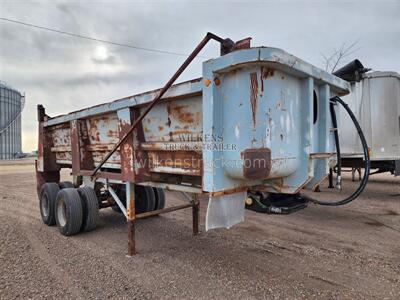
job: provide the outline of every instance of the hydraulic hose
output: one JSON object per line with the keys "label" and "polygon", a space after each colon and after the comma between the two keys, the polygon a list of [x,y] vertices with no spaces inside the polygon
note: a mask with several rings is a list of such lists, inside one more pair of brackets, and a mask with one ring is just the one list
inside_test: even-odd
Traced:
{"label": "hydraulic hose", "polygon": [[[368,146],[365,137],[359,124],[355,116],[351,110],[345,102],[340,98],[340,97],[336,96],[332,98],[331,97],[331,101],[341,104],[350,117],[354,124],[357,130],[360,140],[362,144],[364,159],[364,173],[363,178],[359,186],[355,192],[348,197],[340,201],[328,202],[317,200],[307,196],[303,195],[301,196],[306,200],[319,205],[332,206],[337,206],[344,205],[349,203],[355,199],[361,194],[365,187],[368,181],[370,170],[370,160]],[[332,121],[333,123],[336,122],[336,115],[334,109],[331,109]],[[335,142],[337,142],[336,146],[339,146],[339,140],[338,134],[335,128]],[[341,166],[339,165],[340,161],[340,147],[339,147],[338,160],[339,171]],[[334,123],[333,126],[337,127]]]}
{"label": "hydraulic hose", "polygon": [[335,110],[335,105],[334,100],[333,102],[331,98],[330,105],[330,113],[334,130],[334,136],[336,148],[337,158],[337,166],[336,164],[337,170],[337,181],[336,185],[338,189],[341,189],[341,155],[339,138],[337,120]]}

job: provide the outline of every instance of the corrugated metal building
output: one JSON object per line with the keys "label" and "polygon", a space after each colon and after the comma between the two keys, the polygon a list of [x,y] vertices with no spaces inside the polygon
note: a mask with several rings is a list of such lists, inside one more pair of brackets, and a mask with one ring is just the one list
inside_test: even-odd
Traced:
{"label": "corrugated metal building", "polygon": [[0,159],[12,159],[17,158],[22,153],[21,132],[21,115],[24,105],[24,96],[18,91],[12,88],[3,82],[0,82]]}

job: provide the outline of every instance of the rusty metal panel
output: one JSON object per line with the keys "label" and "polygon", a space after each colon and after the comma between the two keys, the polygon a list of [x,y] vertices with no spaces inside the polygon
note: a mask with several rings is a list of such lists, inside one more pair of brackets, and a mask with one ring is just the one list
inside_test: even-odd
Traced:
{"label": "rusty metal panel", "polygon": [[90,170],[94,168],[94,163],[93,158],[90,151],[91,148],[89,135],[87,126],[87,122],[84,120],[78,120],[78,134],[80,146],[79,148],[80,152],[80,169],[86,170]]}
{"label": "rusty metal panel", "polygon": [[[218,59],[208,61],[203,64],[203,81],[205,85],[203,89],[203,136],[217,137],[223,145],[222,150],[208,149],[203,147],[203,190],[213,192],[249,186],[264,186],[269,192],[296,193],[314,179],[318,181],[324,177],[328,158],[322,161],[325,170],[315,163],[318,158],[314,155],[315,149],[319,149],[330,157],[334,152],[333,143],[326,141],[334,138],[324,122],[327,116],[321,113],[320,124],[313,124],[313,99],[314,89],[318,90],[318,86],[328,86],[332,95],[342,95],[348,93],[349,86],[346,82],[278,49],[272,48],[252,48],[247,50],[234,52]],[[246,157],[251,163],[256,157],[251,158],[252,153],[257,157],[257,161],[264,160],[264,168],[246,168]],[[323,97],[318,100],[324,103],[321,107],[327,107],[330,98]],[[270,149],[270,155],[263,151],[260,149]],[[315,147],[321,143],[322,147]],[[321,132],[315,135],[315,131]]]}
{"label": "rusty metal panel", "polygon": [[[123,180],[133,182],[135,178],[134,177],[134,157],[133,140],[133,136],[130,136],[121,146],[120,152],[121,160],[121,172]],[[124,109],[118,110],[117,114],[118,116],[118,124],[119,138],[121,138],[129,131],[132,119],[131,114],[131,109],[126,108]]]}
{"label": "rusty metal panel", "polygon": [[201,155],[196,152],[192,151],[148,151],[149,157],[150,171],[155,172],[173,174],[178,174],[194,176],[201,176],[201,169],[202,165],[201,160]]}
{"label": "rusty metal panel", "polygon": [[[148,153],[141,146],[146,142],[144,134],[143,122],[141,122],[133,133],[133,140],[134,162],[133,161],[135,177],[135,182],[141,183],[145,181],[149,181],[151,176],[149,169],[149,164]],[[132,110],[132,115],[133,115],[132,119],[135,120],[141,115],[140,108],[136,108]]]}
{"label": "rusty metal panel", "polygon": [[70,136],[71,154],[72,172],[73,174],[77,174],[80,170],[81,160],[81,153],[80,148],[81,144],[79,140],[79,130],[78,126],[79,120],[72,120],[70,123]]}
{"label": "rusty metal panel", "polygon": [[55,155],[57,164],[71,164],[72,160],[71,151],[71,142],[70,123],[63,123],[65,124],[60,124],[54,127],[46,128],[50,137],[50,138],[46,139],[46,143],[51,143],[51,152]]}
{"label": "rusty metal panel", "polygon": [[[203,63],[203,78],[176,85],[169,90],[162,101],[155,105],[130,137],[104,166],[100,176],[112,176],[137,183],[164,184],[175,188],[191,186],[212,194],[242,191],[250,187],[258,186],[271,192],[294,193],[306,185],[313,185],[323,178],[335,152],[326,113],[330,96],[348,94],[349,86],[346,82],[279,49],[271,48],[248,48],[248,40],[243,40],[242,49]],[[52,132],[49,144],[59,163],[76,163],[75,153],[79,154],[80,169],[86,161],[91,161],[82,169],[91,170],[97,166],[146,108],[145,104],[151,102],[159,91],[151,91],[44,121],[43,125],[47,132]],[[318,97],[318,118],[314,123],[313,110],[315,92]],[[70,121],[78,120],[76,130],[70,127]]]}
{"label": "rusty metal panel", "polygon": [[35,162],[36,179],[37,187],[37,192],[38,196],[39,196],[42,185],[47,182],[57,182],[57,184],[60,180],[60,171],[46,171],[44,172],[39,170],[38,161],[37,159]]}
{"label": "rusty metal panel", "polygon": [[[195,148],[188,149],[191,144],[202,141],[202,101],[201,97],[191,97],[193,98],[182,99],[161,103],[155,106],[143,120],[143,130],[145,143],[141,143],[140,148],[148,152],[149,171],[154,172],[195,176],[201,176],[201,152],[197,153]],[[201,143],[196,145],[200,147],[197,150],[201,150]]]}
{"label": "rusty metal panel", "polygon": [[268,178],[271,170],[271,150],[268,148],[252,148],[246,149],[242,152],[242,160],[244,161],[243,168],[243,174],[245,178],[250,179],[263,179]]}
{"label": "rusty metal panel", "polygon": [[46,128],[41,121],[39,124],[38,154],[37,167],[38,172],[46,172],[59,171],[60,167],[57,163],[57,157],[55,153],[53,153],[52,148],[54,144],[53,137],[51,130],[51,128]]}
{"label": "rusty metal panel", "polygon": [[155,106],[144,119],[143,122],[144,137],[147,142],[178,142],[201,141],[202,137],[202,97],[193,97],[189,98],[161,103]]}
{"label": "rusty metal panel", "polygon": [[[68,114],[54,117],[44,121],[44,127],[52,126],[70,121],[74,119],[84,119],[92,116],[105,114],[125,108],[137,106],[142,106],[154,99],[154,98],[160,90],[155,90],[147,92],[127,97],[106,103],[87,108],[79,111],[72,112]],[[164,99],[172,99],[190,97],[197,95],[201,95],[202,91],[202,87],[201,78],[197,78],[189,81],[174,85],[167,91],[163,98]]]}
{"label": "rusty metal panel", "polygon": [[[116,112],[112,112],[106,114],[94,116],[86,119],[86,124],[88,132],[88,139],[90,143],[89,151],[93,152],[92,153],[92,158],[95,166],[97,165],[112,147],[119,139],[119,129],[118,124],[119,120]],[[111,168],[120,169],[120,151],[118,151],[113,154],[108,162],[103,166],[106,168]]]}

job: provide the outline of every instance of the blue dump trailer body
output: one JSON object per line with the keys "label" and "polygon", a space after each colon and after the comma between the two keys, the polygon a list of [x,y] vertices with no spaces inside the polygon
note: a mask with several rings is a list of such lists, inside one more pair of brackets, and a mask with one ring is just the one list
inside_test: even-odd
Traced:
{"label": "blue dump trailer body", "polygon": [[42,183],[65,167],[71,168],[73,176],[83,178],[85,182],[102,182],[111,189],[112,183],[143,185],[196,194],[205,193],[210,198],[206,223],[209,228],[228,227],[243,220],[244,201],[248,188],[275,193],[296,194],[303,188],[313,189],[328,175],[329,167],[335,165],[336,154],[329,108],[330,97],[349,93],[349,83],[277,48],[259,47],[240,50],[203,62],[202,78],[173,85],[137,126],[133,133],[103,165],[95,177],[91,176],[93,170],[143,112],[159,91],[155,90],[52,118],[44,116],[39,124],[38,182]]}

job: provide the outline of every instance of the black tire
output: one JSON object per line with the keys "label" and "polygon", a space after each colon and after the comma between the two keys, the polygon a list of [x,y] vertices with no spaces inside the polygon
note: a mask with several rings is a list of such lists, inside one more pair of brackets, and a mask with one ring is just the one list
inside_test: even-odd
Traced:
{"label": "black tire", "polygon": [[152,211],[155,209],[156,201],[154,191],[152,187],[136,185],[135,188],[135,210],[136,214],[140,214],[140,213]]}
{"label": "black tire", "polygon": [[155,196],[156,203],[155,204],[155,208],[156,210],[163,209],[165,206],[165,194],[163,189],[159,188],[153,188]]}
{"label": "black tire", "polygon": [[[154,210],[156,207],[156,197],[154,191],[152,187],[145,186],[135,185],[135,213],[138,214]],[[126,197],[125,190],[122,190],[118,195],[122,203],[126,206],[127,200],[126,202]],[[122,213],[122,212],[118,206],[117,205],[112,207],[112,208],[115,212]]]}
{"label": "black tire", "polygon": [[60,189],[69,188],[74,188],[74,186],[72,182],[67,181],[63,181],[59,183],[59,187]]}
{"label": "black tire", "polygon": [[83,211],[82,202],[80,198],[79,194],[77,190],[73,188],[66,188],[59,191],[57,197],[55,213],[56,222],[60,232],[63,235],[68,236],[76,234],[80,231],[82,225],[83,215]]}
{"label": "black tire", "polygon": [[83,216],[81,228],[81,231],[86,231],[84,232],[90,231],[96,228],[99,218],[99,205],[97,197],[95,191],[91,188],[87,186],[77,189],[82,202]]}
{"label": "black tire", "polygon": [[39,196],[39,203],[41,216],[44,223],[49,226],[52,226],[56,224],[55,215],[55,211],[57,195],[60,189],[57,183],[52,182],[50,183],[44,183],[41,188]]}

